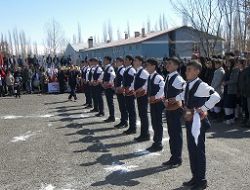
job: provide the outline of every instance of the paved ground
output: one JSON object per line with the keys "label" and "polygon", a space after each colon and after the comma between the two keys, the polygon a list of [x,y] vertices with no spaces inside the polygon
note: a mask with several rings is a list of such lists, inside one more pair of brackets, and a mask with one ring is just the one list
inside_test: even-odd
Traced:
{"label": "paved ground", "polygon": [[[181,187],[182,182],[190,178],[190,173],[187,155],[186,142],[184,146],[184,163],[180,168],[169,170],[160,166],[169,156],[168,136],[165,123],[164,138],[164,152],[150,154],[144,151],[151,143],[133,143],[134,136],[121,136],[122,130],[115,130],[111,124],[102,123],[103,118],[97,118],[82,108],[83,98],[76,102],[66,102],[67,95],[48,95],[44,96],[32,95],[26,95],[20,99],[6,98],[0,98],[0,190],[61,190],[110,189],[119,190],[123,189],[146,190],[150,189],[159,190],[181,190],[186,188]],[[208,177],[210,190],[250,190],[250,130],[243,130],[236,126],[227,126],[215,124],[207,136]]]}

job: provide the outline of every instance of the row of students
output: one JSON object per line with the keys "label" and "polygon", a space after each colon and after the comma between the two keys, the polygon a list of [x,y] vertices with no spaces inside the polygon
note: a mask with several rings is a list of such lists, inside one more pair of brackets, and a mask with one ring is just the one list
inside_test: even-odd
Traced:
{"label": "row of students", "polygon": [[163,133],[162,112],[166,107],[166,114],[171,157],[161,165],[173,168],[178,167],[182,164],[182,149],[183,143],[181,119],[184,114],[187,136],[187,141],[192,177],[190,181],[182,183],[185,186],[189,186],[193,189],[205,189],[207,186],[206,176],[205,133],[210,126],[210,123],[207,117],[207,111],[220,101],[220,96],[214,89],[200,79],[198,77],[203,68],[198,61],[192,61],[187,64],[186,69],[186,83],[177,71],[180,65],[180,61],[175,57],[169,59],[165,66],[169,74],[167,75],[166,80],[157,72],[158,62],[153,58],[148,59],[144,68],[144,59],[140,56],[133,57],[128,55],[124,59],[120,57],[115,59],[116,73],[111,65],[111,57],[104,57],[104,72],[100,67],[96,58],[90,59],[90,65],[85,65],[83,72],[86,88],[85,94],[88,108],[92,106],[90,97],[92,97],[94,104],[94,109],[90,112],[100,112],[95,116],[104,116],[103,103],[101,89],[104,89],[110,116],[104,122],[115,122],[114,115],[113,92],[117,95],[117,99],[121,116],[119,124],[115,125],[116,128],[126,128],[128,125],[128,129],[124,131],[124,135],[136,134],[137,129],[136,124],[136,114],[135,101],[137,101],[137,106],[138,113],[141,123],[141,128],[140,135],[134,139],[138,142],[150,141],[149,124],[149,120],[147,112],[149,105],[150,111],[151,125],[153,129],[153,145],[146,149],[151,152],[161,151],[163,147],[162,143]]}

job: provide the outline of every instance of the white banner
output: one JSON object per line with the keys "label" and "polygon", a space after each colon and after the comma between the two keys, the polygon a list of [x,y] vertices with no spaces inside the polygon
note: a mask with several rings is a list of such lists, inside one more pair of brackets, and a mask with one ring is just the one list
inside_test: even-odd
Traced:
{"label": "white banner", "polygon": [[59,83],[57,82],[51,82],[53,83],[48,83],[48,93],[54,93],[59,92]]}

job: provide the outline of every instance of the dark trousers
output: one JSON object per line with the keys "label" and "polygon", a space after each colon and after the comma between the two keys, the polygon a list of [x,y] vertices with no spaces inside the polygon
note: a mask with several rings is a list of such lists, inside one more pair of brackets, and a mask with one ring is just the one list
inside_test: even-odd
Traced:
{"label": "dark trousers", "polygon": [[76,85],[70,85],[70,94],[68,98],[69,99],[71,99],[73,96],[75,100],[77,99],[75,91],[76,87]]}
{"label": "dark trousers", "polygon": [[3,86],[1,84],[0,87],[0,97],[4,96]]}
{"label": "dark trousers", "polygon": [[187,141],[189,156],[191,171],[193,176],[196,181],[196,183],[200,183],[201,181],[205,180],[206,176],[206,164],[205,145],[205,135],[207,128],[207,124],[209,124],[209,120],[205,119],[201,122],[201,125],[200,134],[198,140],[198,145],[195,144],[195,140],[191,133],[192,129],[192,122],[186,122],[187,140]]}
{"label": "dark trousers", "polygon": [[105,90],[105,94],[106,98],[109,111],[109,117],[115,118],[114,117],[114,105],[113,100],[114,90],[110,88],[106,89]]}
{"label": "dark trousers", "polygon": [[15,85],[14,87],[15,97],[18,97],[16,96],[20,97],[21,93],[21,86],[19,85]]}
{"label": "dark trousers", "polygon": [[169,143],[171,155],[170,161],[171,160],[175,162],[181,162],[182,160],[182,156],[183,138],[182,131],[181,118],[183,113],[183,109],[182,108],[178,108],[180,109],[170,111],[166,111],[167,122],[169,138]]}
{"label": "dark trousers", "polygon": [[97,97],[95,86],[90,85],[89,88],[90,86],[90,93],[93,101],[94,107],[95,110],[99,111]]}
{"label": "dark trousers", "polygon": [[128,113],[126,107],[125,100],[125,96],[122,94],[117,94],[117,99],[118,103],[121,116],[121,123],[123,123],[123,124],[127,122],[128,118]]}
{"label": "dark trousers", "polygon": [[149,134],[149,124],[147,111],[148,105],[148,99],[147,94],[146,96],[138,97],[137,100],[138,112],[141,122],[141,136],[148,136]]}
{"label": "dark trousers", "polygon": [[91,86],[88,84],[86,84],[84,85],[85,89],[85,94],[86,100],[86,104],[91,105],[92,105],[91,90]]}
{"label": "dark trousers", "polygon": [[152,127],[154,131],[154,135],[153,140],[156,145],[162,145],[163,129],[162,118],[162,114],[164,107],[163,103],[161,102],[157,102],[159,103],[151,104],[150,103],[150,107],[151,121]]}
{"label": "dark trousers", "polygon": [[125,101],[126,107],[129,117],[129,130],[136,130],[136,118],[135,103],[135,97],[133,96],[125,96]]}
{"label": "dark trousers", "polygon": [[59,84],[60,93],[64,93],[65,89],[65,83],[62,79],[61,81],[60,79]]}
{"label": "dark trousers", "polygon": [[104,113],[103,97],[102,96],[103,89],[101,85],[96,85],[98,86],[93,86],[93,92],[95,99],[94,97],[94,101],[96,101],[97,111],[98,109],[99,113]]}
{"label": "dark trousers", "polygon": [[245,119],[249,119],[249,113],[247,99],[246,97],[242,97],[242,109],[245,114]]}

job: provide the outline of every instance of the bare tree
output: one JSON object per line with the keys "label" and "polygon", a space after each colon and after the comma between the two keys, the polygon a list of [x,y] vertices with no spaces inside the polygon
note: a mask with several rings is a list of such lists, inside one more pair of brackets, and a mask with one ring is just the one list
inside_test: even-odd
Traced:
{"label": "bare tree", "polygon": [[19,32],[19,38],[21,51],[22,57],[26,57],[27,55],[27,44],[26,35],[24,31],[20,31],[22,32]]}
{"label": "bare tree", "polygon": [[163,30],[163,26],[162,15],[160,13],[159,18],[159,28],[161,32]]}
{"label": "bare tree", "polygon": [[109,41],[113,41],[113,30],[111,22],[109,20],[108,25],[108,31]]}
{"label": "bare tree", "polygon": [[147,33],[150,33],[151,31],[151,21],[149,17],[147,20]]}
{"label": "bare tree", "polygon": [[62,47],[62,44],[64,40],[64,33],[61,25],[56,20],[52,19],[52,20],[48,22],[45,26],[45,45],[44,43],[46,49],[48,53],[55,55],[59,50],[60,52],[60,47]]}
{"label": "bare tree", "polygon": [[73,33],[72,39],[72,43],[75,44],[77,43],[76,35],[74,34]]}
{"label": "bare tree", "polygon": [[162,14],[162,17],[163,29],[164,30],[168,29],[168,24],[165,14]]}
{"label": "bare tree", "polygon": [[36,41],[33,43],[33,53],[36,55],[38,55],[38,45]]}
{"label": "bare tree", "polygon": [[106,42],[107,42],[108,36],[107,30],[107,26],[105,22],[103,24],[103,41]]}
{"label": "bare tree", "polygon": [[20,54],[19,41],[18,32],[16,28],[14,29],[13,30],[12,35],[13,37],[13,41],[15,50],[15,54],[18,55]]}
{"label": "bare tree", "polygon": [[78,23],[78,43],[81,43],[82,42],[82,38],[81,27],[80,23]]}
{"label": "bare tree", "polygon": [[127,36],[130,37],[130,25],[128,20],[127,25],[127,32],[125,32],[129,35]]}
{"label": "bare tree", "polygon": [[227,51],[230,51],[232,47],[233,36],[232,33],[233,21],[233,17],[235,10],[234,8],[235,0],[225,0],[224,2],[219,4],[221,7],[222,12],[223,10],[224,16],[224,27],[226,34],[226,47]]}
{"label": "bare tree", "polygon": [[[181,0],[177,0],[175,1],[171,0],[171,2],[173,6],[180,14],[185,15],[188,19],[193,28],[197,30],[197,34],[199,34],[199,42],[201,46],[202,51],[205,55],[209,57],[215,53],[215,48],[219,39],[220,39],[219,35],[222,22],[223,14],[223,12],[220,5],[220,1],[218,0],[186,0],[184,4]],[[217,37],[213,38],[210,36],[213,35]]]}
{"label": "bare tree", "polygon": [[121,40],[122,36],[121,38],[121,33],[119,29],[117,29],[117,39],[120,40]]}
{"label": "bare tree", "polygon": [[8,31],[8,37],[9,37],[8,41],[10,54],[13,55],[14,54],[13,50],[13,46],[11,33],[12,32]]}

